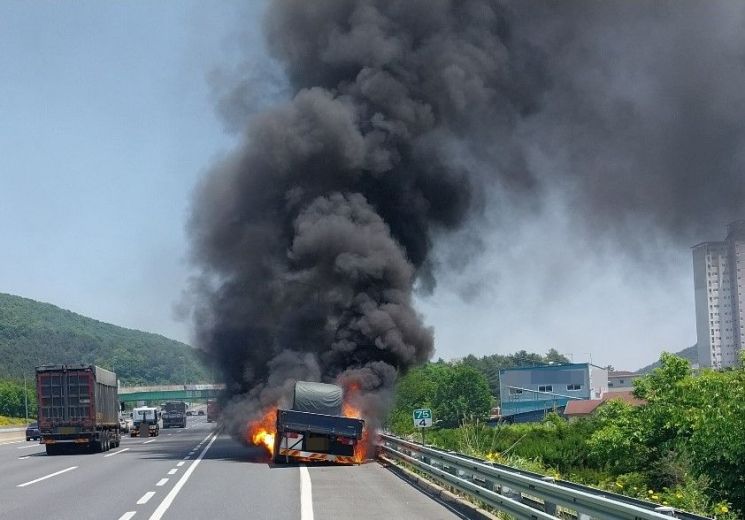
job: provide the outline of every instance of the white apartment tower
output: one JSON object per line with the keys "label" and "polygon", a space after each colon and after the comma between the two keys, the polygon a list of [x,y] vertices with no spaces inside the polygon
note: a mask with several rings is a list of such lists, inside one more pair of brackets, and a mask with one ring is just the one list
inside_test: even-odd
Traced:
{"label": "white apartment tower", "polygon": [[742,286],[745,279],[745,219],[727,225],[727,236],[724,241],[706,242],[693,246],[693,260],[698,355],[700,367],[724,368],[736,365],[739,360],[739,353],[745,344],[745,291]]}

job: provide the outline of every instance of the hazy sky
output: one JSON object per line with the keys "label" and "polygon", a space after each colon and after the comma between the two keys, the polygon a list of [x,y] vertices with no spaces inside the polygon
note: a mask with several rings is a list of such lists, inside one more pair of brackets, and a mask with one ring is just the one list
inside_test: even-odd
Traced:
{"label": "hazy sky", "polygon": [[[230,149],[236,138],[217,114],[213,80],[243,61],[255,62],[259,73],[267,63],[260,34],[261,1],[240,10],[225,3],[218,9],[203,2],[4,2],[0,9],[0,291],[51,303],[100,320],[189,341],[190,325],[176,319],[174,310],[189,277],[184,227],[193,186],[211,164]],[[570,209],[559,195],[533,217],[518,224],[505,217],[509,204],[495,205],[463,232],[436,246],[439,277],[434,293],[419,296],[419,309],[435,329],[436,356],[448,358],[525,350],[543,352],[552,347],[580,362],[586,360],[632,370],[655,360],[663,349],[676,351],[695,343],[691,250],[659,240],[641,258],[625,245],[576,232]],[[282,85],[273,78],[257,82],[256,102],[263,102]],[[485,246],[480,252],[464,247],[469,234],[481,237]],[[239,54],[235,40],[255,42],[253,55]]]}

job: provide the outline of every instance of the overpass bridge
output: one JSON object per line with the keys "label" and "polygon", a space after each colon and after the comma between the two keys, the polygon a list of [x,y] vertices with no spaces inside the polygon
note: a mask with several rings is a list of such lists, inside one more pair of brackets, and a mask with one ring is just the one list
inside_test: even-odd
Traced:
{"label": "overpass bridge", "polygon": [[130,403],[141,401],[149,402],[158,401],[174,401],[181,400],[185,401],[200,400],[215,398],[225,389],[225,384],[186,384],[182,385],[133,386],[120,386],[118,392],[120,402]]}

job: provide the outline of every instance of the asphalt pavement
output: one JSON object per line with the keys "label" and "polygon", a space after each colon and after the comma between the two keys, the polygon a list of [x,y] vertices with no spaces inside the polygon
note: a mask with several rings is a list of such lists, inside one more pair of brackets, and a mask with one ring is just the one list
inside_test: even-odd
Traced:
{"label": "asphalt pavement", "polygon": [[123,438],[121,446],[104,453],[92,454],[74,453],[47,457],[43,445],[23,440],[0,441],[0,519],[111,519],[116,520],[143,519],[283,519],[320,520],[347,518],[361,520],[405,518],[440,519],[460,518],[457,514],[415,489],[375,462],[354,466],[314,465],[273,465],[262,450],[245,446],[220,433],[203,416],[189,417],[186,429],[161,429],[161,435],[153,438]]}

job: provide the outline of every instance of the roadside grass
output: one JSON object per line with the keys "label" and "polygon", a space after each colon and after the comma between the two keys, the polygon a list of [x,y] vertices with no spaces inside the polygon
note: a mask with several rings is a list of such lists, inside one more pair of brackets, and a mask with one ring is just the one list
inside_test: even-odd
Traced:
{"label": "roadside grass", "polygon": [[0,415],[0,428],[9,427],[24,427],[28,424],[24,418],[13,417],[9,417]]}

